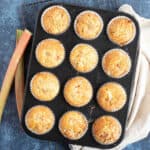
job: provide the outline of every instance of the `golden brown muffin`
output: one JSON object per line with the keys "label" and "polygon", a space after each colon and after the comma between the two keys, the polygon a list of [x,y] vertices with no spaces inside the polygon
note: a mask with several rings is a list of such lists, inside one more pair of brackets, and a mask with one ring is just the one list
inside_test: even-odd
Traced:
{"label": "golden brown muffin", "polygon": [[103,86],[102,85],[99,89],[97,93],[97,101],[99,105],[100,106],[105,110],[111,112],[117,111],[121,109],[125,104],[127,99],[126,93],[124,89],[120,84],[113,82],[107,82],[109,83],[105,83]]}
{"label": "golden brown muffin", "polygon": [[40,72],[36,74],[35,74],[32,79],[30,83],[31,92],[34,97],[39,100],[44,101],[52,101],[58,94],[60,87],[59,81],[57,77],[52,73],[48,72]]}
{"label": "golden brown muffin", "polygon": [[107,29],[107,33],[110,40],[115,43],[121,46],[127,45],[128,44],[132,41],[133,41],[134,38],[136,33],[136,29],[135,25],[131,19],[127,17],[123,16],[119,16],[114,18],[109,22]]}
{"label": "golden brown muffin", "polygon": [[88,128],[88,122],[86,118],[81,112],[75,111],[70,111],[66,112],[60,119],[59,124],[59,129],[62,135],[67,138],[71,140],[77,140],[83,137],[86,132]]}
{"label": "golden brown muffin", "polygon": [[36,105],[38,106],[35,106],[29,109],[27,113],[26,112],[25,121],[26,127],[32,132],[36,134],[40,135],[44,134],[48,132],[53,128],[55,121],[55,117],[51,109],[45,106],[41,105]]}
{"label": "golden brown muffin", "polygon": [[46,9],[43,13],[41,19],[41,24],[43,28],[47,33],[57,35],[55,34],[60,34],[66,31],[68,28],[70,24],[70,16],[67,10],[63,7],[58,5],[53,5],[55,6],[52,6]]}
{"label": "golden brown muffin", "polygon": [[109,76],[115,78],[119,78],[123,77],[129,73],[131,66],[131,60],[129,56],[124,50],[120,49],[112,49],[105,53],[105,55],[103,57],[102,62],[102,66],[105,73]]}
{"label": "golden brown muffin", "polygon": [[77,44],[73,49],[70,54],[70,61],[75,70],[80,71],[78,72],[86,73],[91,71],[96,68],[96,67],[98,63],[99,57],[98,59],[98,54],[95,48],[87,44],[80,43],[82,44]]}
{"label": "golden brown muffin", "polygon": [[64,92],[64,96],[67,102],[72,106],[79,107],[84,106],[89,103],[92,98],[93,93],[93,89],[91,83],[85,78],[80,76],[76,76],[78,77],[75,77],[67,81],[66,85],[65,83]]}
{"label": "golden brown muffin", "polygon": [[92,127],[92,133],[95,140],[99,143],[105,145],[113,144],[114,143],[120,138],[122,130],[121,126],[118,120],[115,118],[111,116],[104,116],[97,118],[93,124]]}
{"label": "golden brown muffin", "polygon": [[53,68],[59,66],[63,61],[65,57],[65,50],[63,45],[59,40],[53,39],[44,39],[46,40],[42,40],[38,45],[36,49],[36,58],[39,63],[43,66],[47,68]]}
{"label": "golden brown muffin", "polygon": [[74,29],[77,35],[81,38],[87,40],[92,40],[98,37],[102,31],[103,27],[103,21],[101,17],[96,12],[92,11],[84,11],[80,13],[76,18],[74,24]]}

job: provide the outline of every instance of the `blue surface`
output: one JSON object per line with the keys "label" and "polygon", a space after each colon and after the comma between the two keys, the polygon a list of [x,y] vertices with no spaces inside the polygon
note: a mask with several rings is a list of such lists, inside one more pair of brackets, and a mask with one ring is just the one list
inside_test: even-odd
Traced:
{"label": "blue surface", "polygon": [[[12,90],[8,99],[3,118],[2,123],[0,126],[0,150],[56,150],[65,150],[67,149],[66,145],[60,144],[54,142],[42,141],[35,139],[32,138],[25,134],[20,126],[17,114],[15,98],[14,93],[14,91]],[[22,27],[22,24],[26,24],[24,22],[25,17],[23,17],[22,13],[22,9],[25,9],[25,7],[22,7],[24,3],[37,2],[37,0],[25,0],[25,2],[22,0],[0,0],[0,85],[1,85],[9,60],[12,54],[13,50],[15,46],[15,36],[16,28],[18,28]],[[133,6],[136,11],[141,15],[145,17],[150,17],[150,1],[148,0],[63,0],[65,2],[76,4],[91,6],[96,8],[100,8],[112,10],[116,10],[121,4],[127,3]],[[124,149],[126,150],[149,150],[150,148],[150,136],[145,139],[141,141],[131,145],[130,145]],[[25,10],[24,12],[27,14],[31,14],[31,11],[30,13]],[[31,9],[34,8],[33,4],[28,6],[33,6],[29,8]],[[35,15],[31,16],[30,17],[31,20],[34,16]],[[60,2],[61,0],[56,0],[54,1]],[[32,26],[28,27],[32,29]],[[35,7],[38,9],[38,6]]]}

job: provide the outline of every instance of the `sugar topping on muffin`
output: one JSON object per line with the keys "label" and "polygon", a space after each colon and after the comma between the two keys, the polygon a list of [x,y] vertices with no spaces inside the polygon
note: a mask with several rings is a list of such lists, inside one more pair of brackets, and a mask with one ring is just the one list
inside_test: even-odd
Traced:
{"label": "sugar topping on muffin", "polygon": [[39,135],[45,134],[49,132],[51,132],[49,131],[53,128],[55,121],[55,117],[52,110],[46,106],[42,105],[36,105],[38,106],[31,107],[27,112],[25,116],[25,123],[27,128],[32,132]]}
{"label": "sugar topping on muffin", "polygon": [[93,93],[93,89],[91,84],[86,78],[79,76],[75,77],[74,77],[70,79],[69,79],[65,85],[64,90],[64,96],[67,102],[72,106],[76,107],[80,107],[84,106],[89,103],[92,98]]}
{"label": "sugar topping on muffin", "polygon": [[58,40],[54,39],[50,38],[52,39],[47,39],[43,40],[37,45],[36,52],[36,58],[39,63],[43,66],[47,68],[54,68],[60,65],[63,61],[65,57],[65,50],[63,44]]}
{"label": "sugar topping on muffin", "polygon": [[82,43],[81,44],[77,44],[72,50],[70,54],[70,62],[75,70],[80,71],[78,72],[86,73],[91,71],[96,68],[99,59],[98,54],[95,48],[90,45]]}
{"label": "sugar topping on muffin", "polygon": [[70,24],[70,16],[67,10],[63,7],[59,5],[49,6],[46,10],[45,9],[41,17],[41,24],[43,28],[47,33],[57,35],[55,34],[60,34],[66,31],[68,28]]}
{"label": "sugar topping on muffin", "polygon": [[119,110],[125,105],[127,98],[126,92],[122,86],[118,83],[114,82],[108,82],[106,83],[100,87],[97,93],[97,101],[100,107],[101,107],[105,110],[110,112],[114,112]]}
{"label": "sugar topping on muffin", "polygon": [[109,22],[107,29],[107,33],[110,40],[115,43],[121,46],[123,46],[128,44],[133,41],[133,40],[135,37],[136,32],[136,28],[134,22],[129,18],[125,16],[118,16],[114,18]]}
{"label": "sugar topping on muffin", "polygon": [[75,111],[69,111],[64,114],[63,115],[60,119],[59,124],[59,129],[62,135],[67,138],[71,140],[77,140],[83,137],[85,134],[88,128],[88,122],[86,118],[81,112]]}
{"label": "sugar topping on muffin", "polygon": [[121,78],[128,74],[131,68],[131,61],[130,57],[124,50],[116,48],[117,49],[112,49],[106,52],[103,57],[102,60],[102,66],[105,73],[109,76],[115,78]]}
{"label": "sugar topping on muffin", "polygon": [[59,81],[57,77],[52,73],[48,72],[40,72],[36,74],[35,74],[32,79],[30,83],[30,89],[33,96],[37,99],[43,101],[51,101],[58,95],[60,87]]}
{"label": "sugar topping on muffin", "polygon": [[120,137],[122,132],[122,128],[120,122],[115,118],[111,116],[103,116],[98,118],[97,118],[93,124],[92,127],[92,134],[95,140],[99,143],[105,145],[109,145],[114,143],[118,141]]}
{"label": "sugar topping on muffin", "polygon": [[81,38],[87,40],[92,40],[98,37],[102,31],[103,27],[103,21],[100,15],[97,13],[93,11],[87,10],[88,11],[84,11],[79,14],[76,18],[74,24],[74,28],[77,35]]}

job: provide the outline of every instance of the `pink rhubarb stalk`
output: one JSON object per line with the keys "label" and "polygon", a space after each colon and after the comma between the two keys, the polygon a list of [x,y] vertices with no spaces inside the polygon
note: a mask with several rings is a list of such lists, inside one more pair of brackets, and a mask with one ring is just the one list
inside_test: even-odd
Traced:
{"label": "pink rhubarb stalk", "polygon": [[25,29],[20,38],[12,56],[5,75],[2,85],[0,93],[0,121],[1,123],[2,115],[4,110],[8,95],[10,91],[11,85],[12,85],[15,74],[16,69],[19,62],[22,57],[27,46],[32,34],[31,33],[31,32],[26,29]]}

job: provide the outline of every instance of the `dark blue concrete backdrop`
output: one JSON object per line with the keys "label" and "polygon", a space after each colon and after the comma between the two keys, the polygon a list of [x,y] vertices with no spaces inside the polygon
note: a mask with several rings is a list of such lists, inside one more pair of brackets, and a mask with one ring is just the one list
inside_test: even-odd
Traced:
{"label": "dark blue concrete backdrop", "polygon": [[[32,138],[26,135],[21,128],[19,122],[17,114],[15,99],[14,93],[13,90],[12,90],[8,99],[7,106],[6,106],[3,118],[2,123],[0,126],[0,150],[56,150],[65,150],[67,149],[66,145],[55,143],[57,142],[52,142],[42,141],[35,139]],[[13,51],[13,49],[15,46],[15,36],[16,28],[18,28],[22,27],[23,20],[24,20],[21,13],[23,11],[20,9],[26,9],[24,12],[29,15],[30,13],[30,21],[34,16],[35,15],[32,16],[33,11],[31,9],[34,8],[34,4],[28,11],[27,7],[22,7],[24,3],[38,2],[37,1],[39,0],[0,0],[0,86],[1,84],[4,76],[8,63]],[[141,15],[145,17],[150,18],[150,0],[63,0],[64,3],[65,2],[81,5],[85,5],[100,8],[112,10],[116,10],[121,4],[127,3],[133,6],[136,11]],[[149,150],[150,148],[150,136],[145,139],[139,142],[132,144],[125,148],[125,150]],[[60,0],[55,0],[58,2],[62,1]],[[36,9],[40,7],[36,5]],[[34,10],[35,13],[37,11],[35,10]]]}

